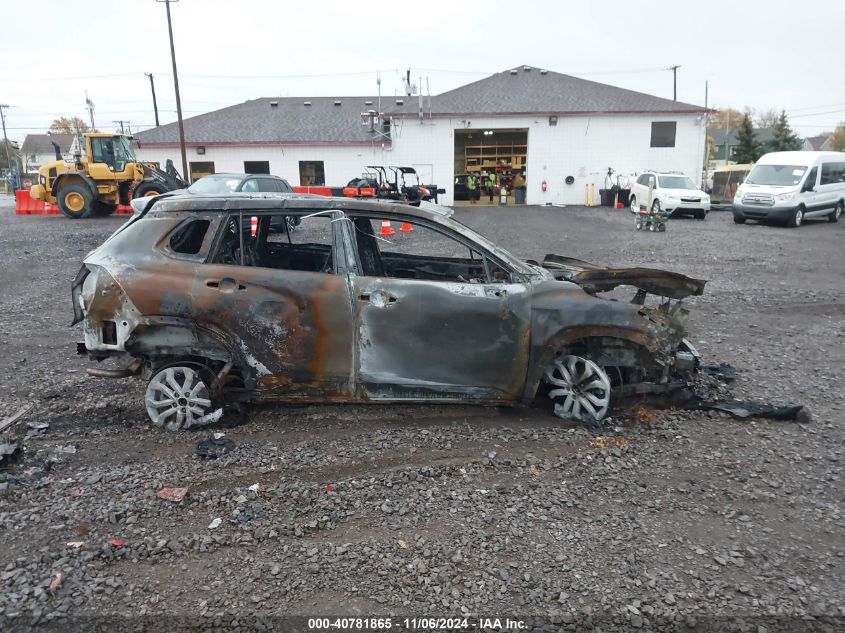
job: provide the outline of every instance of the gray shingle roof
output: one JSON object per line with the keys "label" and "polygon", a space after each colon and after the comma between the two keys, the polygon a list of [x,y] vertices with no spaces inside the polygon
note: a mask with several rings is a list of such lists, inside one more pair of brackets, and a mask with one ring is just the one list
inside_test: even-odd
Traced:
{"label": "gray shingle roof", "polygon": [[[662,98],[549,71],[520,66],[515,73],[508,70],[430,98],[432,116],[473,115],[615,113],[693,113],[706,111],[703,107]],[[377,97],[352,97],[259,98],[184,120],[187,144],[296,144],[328,144],[365,143],[382,140],[361,123],[361,113],[377,107]],[[178,125],[172,123],[134,134],[140,144],[178,144]],[[418,115],[419,96],[397,97],[405,102],[399,105],[394,97],[382,97],[381,110],[391,116],[409,117]],[[428,98],[424,102],[424,111],[428,113]]]}
{"label": "gray shingle roof", "polygon": [[[432,115],[529,114],[628,113],[676,113],[705,112],[705,107],[674,101],[542,69],[528,66],[518,66],[436,96],[432,98]],[[415,98],[411,96],[402,110],[406,113],[416,115],[418,105]]]}
{"label": "gray shingle roof", "polygon": [[831,134],[823,134],[810,137],[806,137],[805,140],[813,150],[821,150],[827,141],[831,138]]}
{"label": "gray shingle roof", "polygon": [[55,133],[51,134],[27,134],[22,145],[21,150],[22,154],[28,155],[54,154],[54,149],[50,141],[55,141],[60,147],[62,153],[68,152],[74,137],[74,134],[68,134]]}
{"label": "gray shingle roof", "polygon": [[[361,121],[361,113],[371,109],[376,109],[378,105],[365,105],[366,100],[377,104],[377,98],[357,96],[353,97],[322,97],[260,98],[190,118],[184,120],[186,142],[190,144],[236,143],[243,144],[259,143],[263,144],[284,143],[325,143],[329,144],[362,143],[378,140]],[[172,123],[133,134],[140,145],[178,143],[178,123]]]}
{"label": "gray shingle roof", "polygon": [[[725,144],[725,132],[724,128],[711,128],[707,130],[716,146],[720,146]],[[774,138],[772,128],[768,127],[766,128],[755,128],[755,136],[758,142],[767,142]],[[728,144],[735,146],[738,142],[737,134],[739,129],[734,127],[730,129]]]}

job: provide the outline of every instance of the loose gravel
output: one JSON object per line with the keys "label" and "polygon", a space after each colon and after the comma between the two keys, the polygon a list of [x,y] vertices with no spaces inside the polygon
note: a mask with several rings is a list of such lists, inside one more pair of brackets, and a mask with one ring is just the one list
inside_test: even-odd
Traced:
{"label": "loose gravel", "polygon": [[[455,216],[524,258],[560,253],[603,264],[661,266],[710,281],[704,296],[691,300],[691,339],[707,361],[731,363],[740,370],[732,391],[736,397],[807,406],[811,421],[736,420],[722,413],[669,410],[618,412],[600,432],[564,423],[545,410],[450,406],[318,406],[257,408],[246,425],[173,434],[151,427],[141,406],[142,384],[86,378],[87,360],[74,354],[78,330],[70,328],[69,284],[83,256],[121,223],[119,217],[86,221],[13,215],[7,202],[0,202],[0,250],[4,255],[0,301],[0,419],[33,404],[15,428],[26,449],[18,462],[0,474],[0,628],[62,630],[295,629],[280,616],[427,616],[523,618],[534,630],[667,631],[842,631],[845,627],[845,517],[843,513],[845,338],[845,224],[811,223],[797,230],[752,225],[734,226],[728,214],[713,212],[706,221],[671,220],[666,234],[636,233],[628,212],[583,208],[460,209]],[[217,432],[234,442],[235,449],[212,460],[196,455],[196,445]],[[156,496],[166,486],[189,489],[181,503]],[[47,429],[27,428],[27,422],[50,424]]]}

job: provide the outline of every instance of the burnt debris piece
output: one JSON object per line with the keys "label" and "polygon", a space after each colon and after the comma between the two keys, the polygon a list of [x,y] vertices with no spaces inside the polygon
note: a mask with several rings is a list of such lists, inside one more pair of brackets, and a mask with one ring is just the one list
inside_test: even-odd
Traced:
{"label": "burnt debris piece", "polygon": [[811,422],[811,416],[808,410],[801,405],[776,405],[752,401],[732,400],[723,401],[701,401],[690,404],[683,408],[690,410],[712,410],[726,412],[739,419],[759,417],[785,421],[795,421],[803,423]]}

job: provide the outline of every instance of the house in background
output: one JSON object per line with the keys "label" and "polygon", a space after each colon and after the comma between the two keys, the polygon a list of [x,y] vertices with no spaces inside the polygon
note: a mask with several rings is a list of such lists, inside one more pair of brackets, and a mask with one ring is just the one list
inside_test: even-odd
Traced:
{"label": "house in background", "polygon": [[56,160],[55,150],[52,141],[57,143],[63,156],[69,151],[74,138],[73,134],[50,133],[46,134],[27,134],[21,148],[21,153],[24,164],[25,173],[35,173],[42,165]]}
{"label": "house in background", "polygon": [[[727,135],[724,128],[712,128],[708,130],[708,134],[712,140],[714,148],[713,155],[708,164],[708,169],[714,169],[717,167],[735,163],[735,154],[738,141],[737,137],[738,129],[733,127]],[[765,128],[755,128],[755,133],[757,141],[764,145],[773,140],[774,137],[772,128],[769,127]],[[726,150],[728,154],[728,161],[725,160]]]}
{"label": "house in background", "polygon": [[803,141],[803,150],[812,151],[833,151],[833,135],[829,133],[823,134],[805,138]]}
{"label": "house in background", "polygon": [[[649,169],[683,172],[700,182],[703,164],[706,131],[705,108],[528,66],[519,66],[434,96],[261,98],[186,119],[184,124],[190,176],[192,180],[204,174],[227,172],[273,173],[297,185],[313,184],[342,185],[364,173],[368,164],[413,165],[423,182],[446,188],[440,202],[452,205],[455,179],[464,174],[494,175],[504,185],[518,174],[526,179],[527,204],[583,204],[590,184],[597,199],[610,166],[619,174],[634,174]],[[169,158],[180,165],[178,124],[173,123],[135,133],[138,158],[163,163]]]}

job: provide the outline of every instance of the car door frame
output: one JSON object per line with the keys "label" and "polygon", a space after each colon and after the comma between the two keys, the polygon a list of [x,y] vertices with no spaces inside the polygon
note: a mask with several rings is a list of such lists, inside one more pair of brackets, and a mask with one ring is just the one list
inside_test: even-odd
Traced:
{"label": "car door frame", "polygon": [[[354,360],[356,381],[359,397],[364,400],[399,401],[483,402],[493,404],[512,404],[522,397],[529,369],[531,318],[530,284],[520,274],[487,250],[459,233],[430,220],[399,212],[389,214],[367,210],[347,210],[344,228],[350,267],[349,280],[352,295],[355,342]],[[397,223],[406,222],[436,231],[475,251],[510,275],[509,283],[490,282],[488,263],[482,261],[488,280],[482,284],[370,276],[364,275],[355,234],[354,218],[361,216],[370,218],[371,222],[386,220]],[[438,359],[443,365],[441,380],[414,379],[411,375],[420,370],[420,359],[409,357],[397,360],[393,342],[403,343],[403,334],[394,332],[407,325],[404,336],[424,336],[429,345],[435,345],[443,330],[416,331],[410,321],[420,324],[419,311],[411,309],[406,315],[415,318],[400,322],[397,316],[392,322],[381,317],[392,312],[401,314],[406,300],[413,306],[417,298],[412,294],[421,292],[431,300],[425,305],[441,307],[441,301],[448,303],[450,310],[472,305],[484,309],[461,325],[491,334],[491,340],[502,342],[501,357],[484,349],[485,357],[474,364],[476,375],[488,377],[479,384],[448,379],[449,356]],[[493,370],[490,360],[498,361],[497,382],[489,379]],[[372,297],[378,293],[385,305],[378,306]],[[447,347],[443,353],[460,354],[454,347]],[[395,369],[406,372],[404,376],[391,372]],[[511,328],[497,332],[496,326]],[[512,341],[510,346],[504,344],[503,338]],[[471,338],[478,338],[478,333],[473,331]]]}
{"label": "car door frame", "polygon": [[[270,208],[262,207],[252,209],[227,209],[206,259],[196,272],[193,297],[194,304],[202,307],[211,325],[228,331],[250,371],[254,373],[259,401],[298,402],[351,401],[355,399],[353,350],[351,342],[354,324],[349,284],[346,246],[334,220],[343,217],[339,211],[322,211],[318,213],[330,216],[332,235],[332,273],[320,273],[214,262],[232,218],[240,225],[240,252],[244,251],[244,222],[248,223],[251,216],[295,215],[303,217],[314,213],[301,209]],[[263,343],[278,351],[276,358],[269,352],[260,355],[253,345]],[[269,222],[260,224],[260,231],[269,231]],[[240,322],[251,318],[247,326]]]}

